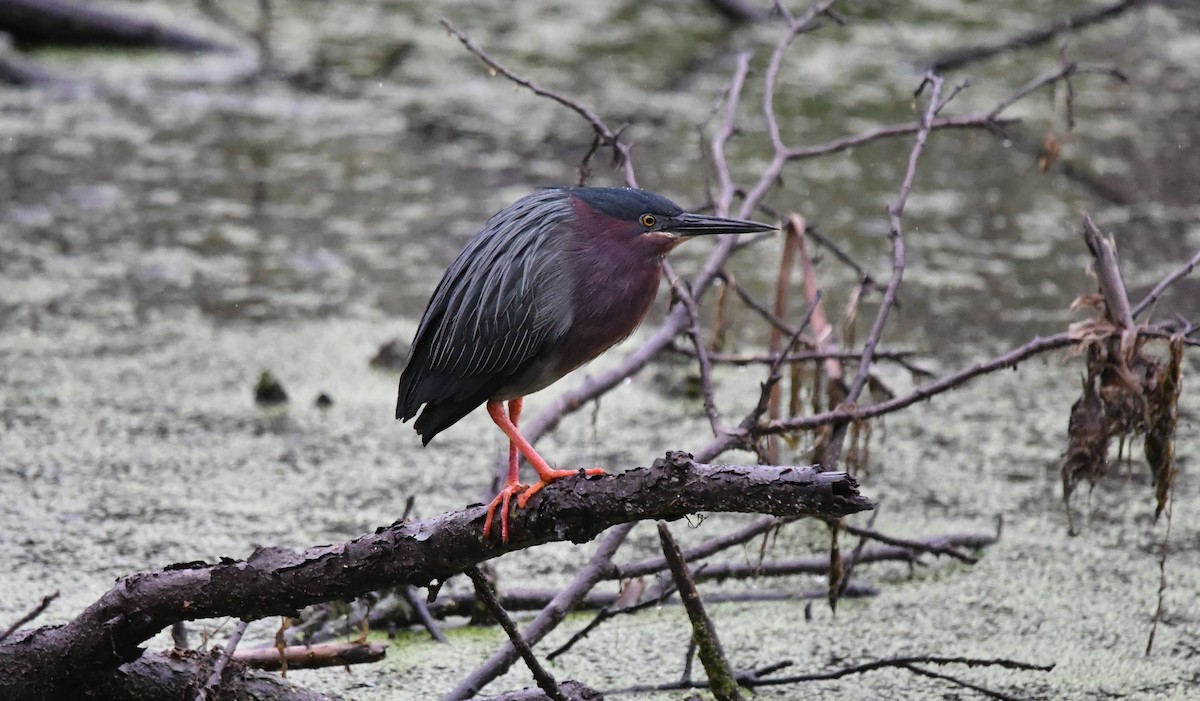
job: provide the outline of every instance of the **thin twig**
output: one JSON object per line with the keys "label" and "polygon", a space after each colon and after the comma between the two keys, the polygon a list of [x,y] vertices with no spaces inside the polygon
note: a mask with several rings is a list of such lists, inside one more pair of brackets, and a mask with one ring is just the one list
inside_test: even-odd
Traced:
{"label": "thin twig", "polygon": [[1133,307],[1131,312],[1135,317],[1156,301],[1172,284],[1188,275],[1200,265],[1200,250],[1189,260],[1157,283],[1146,296]]}
{"label": "thin twig", "polygon": [[[848,558],[843,563],[843,573],[837,590],[833,597],[835,602],[843,597],[850,584],[851,577],[856,567],[861,561],[863,551],[868,541],[868,537],[860,536],[858,542]],[[870,514],[866,528],[873,529],[875,522],[881,511],[879,507],[880,503],[877,501],[876,509]],[[844,529],[846,525],[846,519],[839,519],[838,526]]]}
{"label": "thin twig", "polygon": [[50,605],[55,600],[59,597],[60,593],[56,591],[43,597],[42,601],[30,611],[24,615],[12,624],[0,634],[0,641],[5,640],[21,627],[34,620],[44,612]]}
{"label": "thin twig", "polygon": [[661,264],[664,273],[672,289],[687,311],[690,322],[687,328],[687,333],[692,342],[699,368],[703,403],[713,434],[720,436],[723,432],[721,416],[715,400],[712,376],[712,367],[708,357],[707,349],[702,337],[702,333],[699,308],[685,285],[681,282],[668,261],[664,260]]}
{"label": "thin twig", "polygon": [[757,299],[736,280],[730,276],[722,274],[722,279],[725,285],[731,287],[741,300],[752,310],[769,323],[771,327],[789,335],[793,334],[795,330],[763,303]]}
{"label": "thin twig", "polygon": [[1025,97],[1042,88],[1076,74],[1092,73],[1108,75],[1122,82],[1127,82],[1127,77],[1118,69],[1112,66],[1096,64],[1082,64],[1074,62],[1065,62],[1055,69],[1047,72],[1033,79],[1017,89],[994,107],[987,116],[993,119],[997,118],[1003,111]]}
{"label": "thin twig", "polygon": [[530,646],[507,613],[499,604],[486,578],[477,565],[465,572],[473,583],[478,600],[482,601],[501,627],[526,663],[540,688],[554,701],[568,701],[552,675],[541,665],[534,655]]}
{"label": "thin twig", "polygon": [[924,669],[913,664],[906,664],[901,666],[918,675],[949,682],[958,686],[972,690],[999,701],[1024,701],[1023,698],[1010,695],[968,682],[947,674]]}
{"label": "thin twig", "polygon": [[466,49],[485,63],[491,70],[516,84],[526,88],[538,96],[547,98],[573,111],[589,123],[602,143],[611,147],[618,165],[623,170],[626,182],[631,187],[638,187],[633,167],[629,146],[619,139],[621,130],[614,131],[592,110],[576,101],[557,92],[543,87],[511,70],[498,62],[447,19],[443,18],[440,22],[445,29],[462,43]]}
{"label": "thin twig", "polygon": [[867,269],[852,258],[837,242],[821,233],[820,229],[810,223],[805,232],[806,235],[828,250],[845,265],[854,271],[861,282],[872,290],[883,291],[884,287],[876,282],[871,274]]}
{"label": "thin twig", "polygon": [[750,444],[755,436],[749,432],[769,410],[770,398],[774,388],[780,380],[783,361],[797,342],[799,337],[808,326],[821,299],[821,294],[818,290],[813,303],[809,305],[801,322],[796,328],[786,344],[769,367],[767,379],[760,384],[760,395],[756,406],[747,414],[739,425],[740,430],[747,433]]}
{"label": "thin twig", "polygon": [[[641,602],[624,605],[620,604],[615,595],[604,595],[590,594],[583,608],[600,609],[592,620],[581,629],[572,635],[568,641],[545,656],[547,660],[552,660],[568,651],[606,621],[620,616],[633,614],[651,608],[680,603],[674,599],[675,588],[672,581],[666,589],[660,592],[655,589],[650,589]],[[709,593],[705,597],[708,603],[744,603],[813,600],[826,597],[825,589],[802,591],[774,591],[751,589],[743,591]],[[843,598],[865,598],[879,596],[880,589],[870,584],[851,583],[844,591]],[[722,576],[709,576],[707,568],[695,568],[692,573],[697,582],[710,579],[720,580]],[[891,561],[900,560],[911,562],[911,558],[884,558]],[[885,561],[883,559],[864,559],[863,562]],[[731,577],[744,579],[735,572]],[[550,599],[551,593],[544,598]]]}
{"label": "thin twig", "polygon": [[[786,354],[783,358],[782,363],[812,362],[833,359],[844,361],[857,361],[861,358],[862,350],[852,350],[798,351]],[[715,364],[727,364],[739,366],[763,364],[770,365],[779,358],[779,353],[708,353],[709,362]],[[916,350],[908,349],[876,351],[874,360],[890,360],[901,364],[908,358],[917,354]],[[673,344],[664,350],[695,358],[695,350]],[[919,372],[927,374],[927,371],[917,368]]]}
{"label": "thin twig", "polygon": [[[779,523],[781,519],[770,516],[760,516],[746,526],[736,531],[719,535],[685,551],[683,556],[690,561],[701,559],[748,541]],[[658,573],[668,567],[664,556],[658,556],[622,565],[612,565],[606,576],[615,579],[626,579]]]}
{"label": "thin twig", "polygon": [[[611,528],[587,564],[563,590],[535,618],[522,633],[522,638],[530,644],[535,644],[558,625],[582,598],[600,581],[610,565],[612,556],[623,542],[635,524],[627,523]],[[474,670],[447,695],[446,701],[460,701],[476,694],[485,685],[507,671],[519,655],[511,642]]]}
{"label": "thin twig", "polygon": [[418,620],[436,642],[448,644],[448,640],[442,632],[441,628],[430,612],[426,597],[420,596],[413,585],[403,585],[400,589],[401,596],[412,609]]}
{"label": "thin twig", "polygon": [[1175,490],[1171,490],[1166,509],[1166,527],[1158,559],[1159,583],[1157,590],[1157,604],[1152,620],[1145,651],[1146,656],[1151,655],[1158,625],[1162,615],[1167,582],[1165,569],[1170,550],[1170,535],[1172,522],[1173,502]]}
{"label": "thin twig", "polygon": [[[879,140],[917,134],[922,130],[922,123],[918,121],[876,127],[852,136],[843,137],[818,145],[788,149],[784,153],[785,160],[790,161],[812,159],[855,149],[866,144]],[[996,110],[967,115],[937,118],[931,123],[932,130],[965,129],[985,129],[994,130],[1018,121],[995,118]]]}
{"label": "thin twig", "polygon": [[[905,266],[905,249],[901,224],[901,218],[916,176],[917,165],[931,130],[936,111],[943,104],[940,99],[944,80],[933,74],[927,74],[918,93],[926,85],[930,86],[929,104],[922,117],[922,128],[918,132],[909,155],[908,164],[897,198],[888,208],[889,226],[889,238],[893,244],[892,273],[863,350],[863,354],[858,366],[856,375],[846,395],[845,403],[851,405],[857,402],[868,380],[874,351],[879,342],[902,280]],[[849,421],[834,424],[827,445],[827,451],[823,457],[825,467],[830,470],[838,463]]]}
{"label": "thin twig", "polygon": [[725,152],[725,146],[735,132],[737,110],[748,72],[752,52],[745,51],[737,54],[735,61],[735,68],[726,100],[724,117],[720,127],[711,140],[711,156],[718,182],[718,193],[714,203],[718,212],[729,212],[736,189],[731,177]]}
{"label": "thin twig", "polygon": [[1075,344],[1077,339],[1065,332],[1047,337],[1038,337],[1002,355],[988,361],[977,363],[921,387],[908,394],[893,399],[863,407],[842,406],[820,414],[793,417],[753,428],[755,434],[783,433],[816,428],[839,421],[847,421],[871,418],[894,412],[935,396],[977,377],[1004,368],[1013,368],[1022,361],[1048,351],[1064,348]]}
{"label": "thin twig", "polygon": [[225,647],[214,664],[212,671],[206,683],[197,693],[195,697],[196,701],[206,701],[210,698],[214,698],[220,685],[222,675],[226,666],[236,650],[244,633],[248,626],[248,621],[240,619]]}
{"label": "thin twig", "polygon": [[999,667],[1012,670],[1050,672],[1056,665],[1040,665],[1005,659],[987,659],[963,657],[925,656],[906,656],[883,659],[830,672],[790,676],[762,680],[760,685],[788,683],[837,679],[856,674],[894,667],[906,667],[912,664],[931,664],[942,665],[961,664],[970,667]]}
{"label": "thin twig", "polygon": [[[948,556],[968,564],[975,564],[979,558],[964,553],[949,541],[919,541],[891,536],[879,532],[869,527],[860,527],[844,524],[842,529],[848,533],[863,538],[919,552]],[[993,540],[985,543],[973,544],[972,548],[992,544]]]}
{"label": "thin twig", "polygon": [[1109,5],[1086,7],[1070,15],[1057,19],[1038,27],[1018,33],[1009,38],[996,42],[963,47],[948,51],[932,59],[929,63],[930,70],[941,72],[959,68],[971,62],[987,58],[1006,51],[1036,47],[1063,33],[1076,31],[1092,24],[1117,17],[1130,8],[1143,4],[1144,0],[1119,0]]}
{"label": "thin twig", "polygon": [[[896,544],[883,547],[864,548],[860,555],[843,558],[848,564],[891,561],[916,562],[919,553],[935,553],[942,548],[953,547],[980,549],[995,543],[999,535],[980,533],[942,534],[918,540],[893,539]],[[703,571],[698,569],[692,573],[698,581],[785,576],[799,574],[827,574],[829,561],[826,556],[785,560],[756,562],[751,564],[705,562]],[[772,528],[789,523],[796,519],[778,519],[762,517],[737,532],[717,537],[688,551],[697,555],[688,559],[693,561],[710,556],[729,548],[746,542]],[[620,567],[606,576],[611,579],[619,579],[631,573],[641,576],[658,573],[666,568],[665,558],[650,558]]]}
{"label": "thin twig", "polygon": [[[1056,665],[1039,665],[1004,659],[986,659],[958,657],[909,656],[884,659],[831,671],[798,675],[770,677],[764,675],[790,666],[790,662],[776,663],[759,670],[748,670],[738,675],[738,683],[742,686],[754,688],[786,685],[819,681],[829,681],[884,669],[897,668],[909,669],[911,664],[935,664],[939,665],[962,664],[971,667],[999,667],[1013,670],[1050,672]],[[668,691],[706,687],[705,682],[688,680],[654,685],[642,685],[605,692],[610,695],[659,691]]]}
{"label": "thin twig", "polygon": [[[590,622],[570,637],[567,642],[547,654],[547,659],[552,660],[568,651],[577,643],[610,618],[631,613],[662,604],[675,590],[674,586],[660,590],[653,595],[644,596],[642,600],[631,603],[624,602],[626,591],[622,590],[621,595],[611,604],[602,608]],[[631,580],[636,583],[643,580]]]}

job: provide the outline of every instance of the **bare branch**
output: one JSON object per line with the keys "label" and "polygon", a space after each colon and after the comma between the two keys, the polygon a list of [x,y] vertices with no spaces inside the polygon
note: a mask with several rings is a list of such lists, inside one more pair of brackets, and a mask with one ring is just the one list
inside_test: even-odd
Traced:
{"label": "bare branch", "polygon": [[1064,62],[1056,69],[1045,73],[1035,78],[1019,88],[999,103],[988,113],[988,117],[994,119],[1002,112],[1020,100],[1045,86],[1049,85],[1075,74],[1090,73],[1106,74],[1122,82],[1127,82],[1127,77],[1118,69],[1109,65],[1081,64],[1074,62]]}
{"label": "bare branch", "polygon": [[1190,259],[1174,271],[1159,281],[1145,297],[1132,308],[1131,313],[1135,317],[1156,301],[1170,286],[1180,279],[1187,276],[1200,265],[1200,250]]}
{"label": "bare branch", "polygon": [[710,689],[719,701],[743,701],[744,697],[740,693],[714,624],[707,614],[684,559],[665,522],[659,521],[657,525],[664,554],[692,625],[692,638],[696,644],[699,657],[705,669]]}
{"label": "bare branch", "polygon": [[541,665],[534,655],[529,645],[505,610],[500,606],[490,585],[477,565],[466,571],[474,586],[477,598],[483,602],[485,606],[508,636],[510,640],[526,663],[539,686],[547,696],[556,701],[568,701],[552,675]]}
{"label": "bare branch", "polygon": [[[868,380],[874,351],[880,341],[887,318],[895,301],[897,291],[902,281],[905,264],[905,250],[901,224],[901,218],[916,175],[916,168],[940,105],[943,78],[928,73],[918,90],[918,95],[927,84],[931,87],[928,106],[921,121],[922,127],[918,132],[909,157],[907,169],[897,198],[888,208],[889,234],[893,249],[893,264],[891,276],[864,347],[854,380],[851,384],[844,403],[853,405],[857,401]],[[825,466],[831,468],[838,462],[849,421],[835,424],[828,442],[828,453],[823,457]]]}
{"label": "bare branch", "polygon": [[754,433],[761,434],[812,429],[838,421],[856,420],[876,417],[902,409],[953,388],[979,376],[1004,368],[1011,368],[1029,358],[1051,350],[1061,349],[1072,345],[1077,341],[1066,332],[1047,337],[1037,337],[1025,344],[989,361],[977,363],[921,387],[907,395],[864,407],[839,407],[827,412],[803,417],[793,417],[755,428]]}
{"label": "bare branch", "polygon": [[239,621],[223,650],[214,665],[210,676],[207,682],[196,694],[196,701],[206,701],[214,696],[218,691],[223,673],[228,662],[234,654],[248,625],[248,621],[243,619]]}
{"label": "bare branch", "polygon": [[589,123],[602,143],[609,146],[613,149],[618,164],[623,170],[627,184],[631,187],[638,187],[633,167],[629,146],[620,140],[620,130],[614,131],[593,111],[580,103],[555,91],[545,88],[530,80],[519,75],[498,62],[447,19],[443,18],[440,22],[447,31],[461,42],[467,50],[478,57],[493,71],[514,83],[528,89],[536,95],[547,98],[573,111]]}
{"label": "bare branch", "polygon": [[[614,527],[601,543],[587,564],[575,577],[537,616],[522,633],[522,637],[533,646],[558,625],[575,606],[600,581],[601,573],[611,561],[612,557],[635,525],[630,523]],[[444,701],[459,701],[470,698],[488,683],[506,672],[517,659],[516,647],[509,643],[474,670],[447,695]]]}
{"label": "bare branch", "polygon": [[[811,362],[832,359],[847,361],[858,361],[862,354],[861,350],[797,351],[785,354],[782,363]],[[720,363],[741,366],[759,364],[771,365],[779,358],[779,353],[708,353],[709,361],[714,364]],[[909,349],[878,351],[874,354],[874,360],[889,360],[899,362],[917,354],[915,350]],[[664,350],[696,358],[695,350],[673,344]]]}
{"label": "bare branch", "polygon": [[749,68],[749,63],[752,53],[746,50],[736,55],[736,64],[730,87],[727,94],[724,118],[718,131],[713,137],[711,144],[712,159],[717,176],[719,189],[715,202],[716,212],[720,215],[727,215],[731,208],[735,190],[730,174],[725,151],[725,147],[735,131],[737,110]]}
{"label": "bare branch", "polygon": [[42,601],[30,611],[12,624],[0,634],[0,642],[2,642],[23,626],[39,617],[60,594],[57,591],[43,597]]}
{"label": "bare branch", "polygon": [[344,667],[350,665],[372,663],[385,658],[387,646],[381,643],[351,641],[344,642],[292,645],[279,648],[273,647],[242,648],[236,651],[233,658],[248,667],[270,671],[284,669],[288,670],[330,667]]}
{"label": "bare branch", "polygon": [[997,42],[963,47],[948,51],[932,59],[929,63],[929,70],[940,72],[952,70],[978,60],[984,59],[1009,50],[1031,48],[1042,44],[1063,33],[1076,31],[1092,24],[1111,19],[1138,5],[1145,4],[1145,0],[1119,0],[1109,5],[1086,7],[1072,14],[1053,21],[1039,27],[1019,33],[1009,38]]}
{"label": "bare branch", "polygon": [[699,309],[687,288],[678,278],[669,262],[664,260],[661,265],[671,287],[687,311],[690,323],[687,328],[687,333],[692,342],[699,368],[703,403],[714,435],[721,435],[723,431],[720,412],[716,405],[712,376],[712,368],[702,334]]}

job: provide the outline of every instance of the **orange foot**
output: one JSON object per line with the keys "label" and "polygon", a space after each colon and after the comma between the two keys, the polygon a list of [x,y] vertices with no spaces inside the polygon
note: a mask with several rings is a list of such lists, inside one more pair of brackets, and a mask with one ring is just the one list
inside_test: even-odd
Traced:
{"label": "orange foot", "polygon": [[[502,542],[507,543],[509,538],[509,523],[508,518],[510,501],[513,496],[530,489],[531,486],[509,481],[489,504],[482,533],[485,539],[490,536],[493,520],[497,507],[500,507],[501,535]],[[523,505],[519,498],[518,505]]]}
{"label": "orange foot", "polygon": [[[524,508],[530,499],[545,486],[562,478],[579,475],[581,470],[550,469],[546,471],[538,470],[540,481],[524,490],[517,500],[517,508]],[[586,475],[590,476],[606,474],[602,468],[589,468],[581,471]]]}
{"label": "orange foot", "polygon": [[[524,508],[530,499],[545,486],[562,478],[579,475],[580,470],[550,470],[539,471],[540,481],[532,485],[527,485],[509,481],[489,504],[482,533],[485,538],[489,537],[496,510],[500,508],[501,536],[502,542],[507,543],[509,539],[509,508],[512,497],[517,494],[516,508]],[[586,475],[601,475],[606,473],[602,468],[592,468],[581,471]]]}

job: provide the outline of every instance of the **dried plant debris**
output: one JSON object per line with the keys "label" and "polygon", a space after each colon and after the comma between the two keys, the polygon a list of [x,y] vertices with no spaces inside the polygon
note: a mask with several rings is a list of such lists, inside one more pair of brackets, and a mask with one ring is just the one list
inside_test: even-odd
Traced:
{"label": "dried plant debris", "polygon": [[[1085,479],[1093,486],[1107,473],[1109,447],[1115,437],[1122,445],[1140,435],[1145,437],[1145,453],[1153,478],[1157,501],[1156,520],[1166,506],[1176,474],[1173,451],[1173,441],[1180,395],[1183,340],[1177,336],[1168,341],[1169,356],[1165,361],[1147,352],[1147,344],[1152,340],[1137,333],[1142,329],[1113,319],[1123,317],[1119,310],[1114,313],[1106,299],[1111,298],[1115,283],[1105,293],[1104,276],[1100,274],[1102,294],[1080,297],[1072,307],[1094,307],[1099,313],[1096,318],[1073,324],[1070,330],[1087,356],[1087,372],[1080,397],[1072,407],[1068,431],[1068,447],[1062,467],[1063,497],[1070,517],[1070,498],[1078,484]],[[1118,294],[1125,295],[1122,283]]]}
{"label": "dried plant debris", "polygon": [[1177,474],[1174,458],[1174,435],[1178,414],[1178,405],[1182,383],[1183,338],[1175,335],[1169,342],[1170,355],[1166,369],[1162,372],[1150,398],[1150,418],[1145,438],[1144,451],[1152,474],[1157,503],[1155,515],[1156,521],[1165,508]]}

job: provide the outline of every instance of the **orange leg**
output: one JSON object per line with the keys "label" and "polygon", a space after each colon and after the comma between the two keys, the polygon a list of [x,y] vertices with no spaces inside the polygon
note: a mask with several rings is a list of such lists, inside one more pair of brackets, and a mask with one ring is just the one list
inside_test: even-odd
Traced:
{"label": "orange leg", "polygon": [[[523,508],[532,496],[547,484],[558,479],[579,474],[577,470],[562,470],[551,468],[519,431],[517,426],[522,407],[523,399],[517,398],[508,402],[508,416],[505,415],[501,401],[488,401],[487,408],[490,416],[497,425],[510,439],[509,460],[509,473],[505,485],[489,506],[483,533],[485,537],[489,536],[492,519],[498,505],[501,509],[501,538],[506,543],[508,539],[508,517],[509,503],[513,495],[519,494],[516,507]],[[519,484],[518,468],[519,456],[524,456],[539,474],[539,482],[531,486]],[[588,475],[604,474],[603,469],[594,468],[583,471]]]}
{"label": "orange leg", "polygon": [[[509,451],[509,469],[507,478],[503,487],[488,507],[483,529],[483,537],[489,537],[496,509],[500,507],[501,517],[501,534],[502,542],[507,542],[509,533],[508,524],[509,505],[512,496],[528,489],[528,485],[519,484],[519,465],[520,455],[516,445],[510,440]],[[508,419],[514,427],[517,425],[523,404],[522,398],[508,401]],[[503,418],[503,403],[499,401],[494,402],[488,401],[488,410],[493,419],[498,415]]]}

